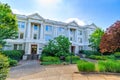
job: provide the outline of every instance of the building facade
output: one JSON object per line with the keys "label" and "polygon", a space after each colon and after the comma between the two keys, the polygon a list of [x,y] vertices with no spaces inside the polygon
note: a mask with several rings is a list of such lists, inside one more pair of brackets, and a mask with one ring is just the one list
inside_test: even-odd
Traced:
{"label": "building facade", "polygon": [[71,43],[70,51],[76,54],[78,54],[79,50],[90,50],[91,48],[89,46],[89,37],[92,32],[97,28],[95,24],[93,24],[82,26],[78,25],[75,21],[67,23],[45,19],[38,14],[36,12],[35,14],[29,15],[28,16],[22,15],[17,15],[18,23],[18,27],[19,31],[18,34],[18,38],[14,40],[8,39],[5,41],[7,42],[6,45],[8,45],[3,48],[6,50],[23,50],[25,51],[25,55],[37,54],[40,55],[44,46],[47,45],[47,44],[49,40],[54,38],[60,35],[62,35],[68,37]]}

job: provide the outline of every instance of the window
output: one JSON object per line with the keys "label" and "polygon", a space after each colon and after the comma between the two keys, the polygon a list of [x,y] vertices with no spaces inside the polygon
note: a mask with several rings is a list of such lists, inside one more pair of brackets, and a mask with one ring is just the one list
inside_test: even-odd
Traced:
{"label": "window", "polygon": [[23,30],[25,26],[25,22],[21,22],[21,27]]}
{"label": "window", "polygon": [[20,39],[23,39],[24,35],[24,33],[20,33]]}
{"label": "window", "polygon": [[48,35],[45,35],[45,41],[48,41],[52,39],[52,36]]}
{"label": "window", "polygon": [[38,30],[38,26],[36,25],[34,25],[34,30]]}
{"label": "window", "polygon": [[52,31],[52,26],[46,25],[46,31]]}
{"label": "window", "polygon": [[17,50],[22,50],[22,44],[17,45],[19,46],[19,49]]}
{"label": "window", "polygon": [[14,50],[17,50],[17,44],[14,44]]}
{"label": "window", "polygon": [[65,29],[61,27],[59,27],[58,30],[60,32],[64,32]]}
{"label": "window", "polygon": [[82,31],[80,29],[79,31],[79,35],[82,35]]}
{"label": "window", "polygon": [[24,29],[25,27],[25,22],[18,21],[20,22],[18,22],[18,26],[20,29]]}
{"label": "window", "polygon": [[82,43],[82,38],[78,38],[78,42],[81,43]]}
{"label": "window", "polygon": [[75,30],[74,29],[70,29],[70,34],[73,35],[75,34]]}
{"label": "window", "polygon": [[37,34],[34,34],[33,38],[36,39],[37,39]]}
{"label": "window", "polygon": [[22,50],[22,44],[14,44],[14,50]]}
{"label": "window", "polygon": [[72,39],[74,38],[70,37],[70,41],[74,40]]}

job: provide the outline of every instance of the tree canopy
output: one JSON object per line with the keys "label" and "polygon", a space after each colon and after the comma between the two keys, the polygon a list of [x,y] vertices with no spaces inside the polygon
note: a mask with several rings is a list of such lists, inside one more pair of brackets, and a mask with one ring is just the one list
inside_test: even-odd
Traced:
{"label": "tree canopy", "polygon": [[44,55],[51,56],[55,56],[60,57],[61,56],[65,56],[69,55],[69,49],[70,43],[68,38],[64,36],[59,36],[55,38],[54,39],[49,41],[48,43],[49,44],[45,46],[42,53]]}
{"label": "tree canopy", "polygon": [[102,37],[100,45],[100,50],[102,53],[109,52],[114,52],[120,48],[120,21],[115,22],[112,26],[111,26],[107,29],[105,33]]}
{"label": "tree canopy", "polygon": [[17,26],[17,21],[16,17],[12,12],[12,10],[11,10],[9,5],[8,4],[4,4],[0,3],[0,46],[1,46],[6,43],[5,42],[4,40],[7,39],[11,39],[15,38],[15,37],[17,34],[18,27]]}
{"label": "tree canopy", "polygon": [[96,50],[99,50],[99,47],[102,35],[104,34],[104,31],[102,29],[98,28],[90,35],[89,41],[90,43],[90,47]]}

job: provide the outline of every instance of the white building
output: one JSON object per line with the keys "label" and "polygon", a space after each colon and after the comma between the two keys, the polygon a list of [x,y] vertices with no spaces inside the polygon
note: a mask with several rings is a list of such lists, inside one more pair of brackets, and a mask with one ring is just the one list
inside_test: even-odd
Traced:
{"label": "white building", "polygon": [[78,50],[84,49],[82,50],[87,50],[92,49],[89,46],[89,35],[97,28],[94,24],[82,26],[78,25],[75,21],[68,23],[67,23],[45,19],[38,14],[36,13],[28,16],[22,15],[17,15],[18,23],[19,32],[18,37],[16,40],[7,39],[7,45],[9,46],[4,47],[4,49],[9,50],[23,50],[25,51],[25,55],[37,54],[41,54],[43,47],[48,44],[47,43],[49,40],[54,38],[60,35],[63,35],[69,38],[70,42],[72,43],[70,49],[70,51],[75,53],[76,54],[80,51]]}

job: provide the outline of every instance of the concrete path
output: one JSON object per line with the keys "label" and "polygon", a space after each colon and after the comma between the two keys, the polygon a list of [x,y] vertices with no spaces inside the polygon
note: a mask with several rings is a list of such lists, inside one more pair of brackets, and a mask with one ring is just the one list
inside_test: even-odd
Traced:
{"label": "concrete path", "polygon": [[[17,69],[11,69],[10,76],[7,80],[120,80],[120,75],[111,75],[95,74],[85,74],[75,73],[79,71],[78,70],[76,66],[77,65],[61,65],[47,66],[43,66],[36,64],[38,62],[33,62],[29,63],[28,63],[23,66],[28,65],[29,70],[28,71],[26,66],[25,69],[22,70],[24,71],[19,71],[21,70],[19,66],[17,67],[15,68]],[[34,65],[30,65],[32,64],[30,63],[34,63]],[[23,68],[24,68],[25,67],[20,67]],[[20,70],[15,70],[18,69]],[[38,67],[35,67],[36,66]]]}
{"label": "concrete path", "polygon": [[9,77],[12,78],[18,78],[24,76],[31,75],[31,74],[43,71],[43,70],[46,68],[41,65],[40,66],[40,62],[36,60],[31,60],[29,61],[20,61],[18,66],[14,67],[13,66],[10,70]]}

